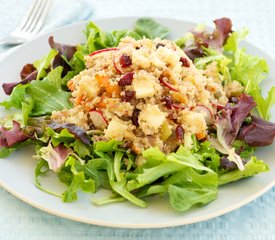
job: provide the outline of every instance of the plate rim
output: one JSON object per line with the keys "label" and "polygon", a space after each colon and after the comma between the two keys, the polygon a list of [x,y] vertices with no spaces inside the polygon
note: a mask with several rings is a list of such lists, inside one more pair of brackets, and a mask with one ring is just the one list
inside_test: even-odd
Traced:
{"label": "plate rim", "polygon": [[[262,195],[275,186],[275,179],[266,186],[259,191],[243,200],[235,204],[221,210],[216,211],[212,213],[207,214],[200,217],[193,217],[187,220],[184,219],[171,221],[171,220],[165,223],[157,223],[147,224],[137,223],[139,224],[132,223],[126,224],[128,223],[117,223],[100,220],[84,219],[83,218],[64,213],[62,211],[52,210],[38,203],[15,191],[0,179],[0,186],[18,199],[27,204],[49,214],[60,217],[70,220],[78,222],[100,226],[116,228],[138,229],[159,228],[181,226],[206,221],[218,217],[235,210],[249,203]],[[30,44],[40,38],[42,38],[50,34],[53,34],[67,28],[71,28],[75,26],[87,23],[90,21],[96,22],[118,20],[125,20],[129,19],[132,21],[145,16],[121,16],[123,17],[100,18],[96,18],[92,20],[81,21],[59,27],[51,31],[49,31],[39,34],[31,40],[13,49],[0,60],[0,64],[4,61],[11,55],[19,49],[25,46]],[[148,18],[152,18],[157,21],[175,21],[191,25],[196,26],[195,22],[177,18],[150,16]],[[274,61],[275,61],[268,53],[263,51],[259,47],[254,44],[250,42],[245,40],[244,42],[249,44],[249,45],[257,50],[260,54],[264,54]],[[207,24],[206,26],[212,29]]]}
{"label": "plate rim", "polygon": [[275,179],[273,181],[264,188],[263,188],[255,194],[246,199],[228,207],[222,210],[217,211],[214,213],[207,214],[201,217],[195,217],[188,220],[182,220],[170,221],[167,223],[154,223],[150,225],[148,223],[144,224],[139,223],[137,224],[130,223],[132,224],[118,224],[100,220],[84,220],[80,218],[61,212],[53,210],[35,202],[18,193],[8,186],[0,182],[0,186],[15,197],[23,202],[44,212],[55,216],[64,218],[73,221],[89,224],[100,226],[116,228],[139,229],[156,229],[160,228],[182,226],[202,222],[218,217],[231,212],[249,203],[262,195],[275,186]]}

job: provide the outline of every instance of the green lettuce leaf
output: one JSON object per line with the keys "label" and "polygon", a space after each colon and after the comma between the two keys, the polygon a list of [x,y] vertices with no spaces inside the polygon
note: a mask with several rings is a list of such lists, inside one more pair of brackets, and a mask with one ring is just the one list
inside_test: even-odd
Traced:
{"label": "green lettuce leaf", "polygon": [[102,29],[98,27],[95,23],[91,22],[89,22],[86,26],[86,28],[84,32],[86,36],[87,41],[86,41],[84,50],[86,53],[87,54],[97,50],[106,48],[114,46],[114,39],[111,33],[103,31]]}
{"label": "green lettuce leaf", "polygon": [[255,148],[253,147],[248,146],[244,141],[240,140],[235,140],[232,145],[232,147],[234,147],[236,152],[240,152],[240,154],[239,154],[241,158],[246,159],[250,158],[253,154],[255,150]]}
{"label": "green lettuce leaf", "polygon": [[187,32],[187,33],[183,35],[183,36],[179,38],[174,41],[176,44],[178,46],[183,49],[185,46],[192,42],[194,42],[194,36],[191,32]]}
{"label": "green lettuce leaf", "polygon": [[127,30],[114,30],[116,31],[112,31],[111,35],[112,33],[114,40],[114,46],[117,46],[122,38],[127,37],[125,36],[133,37],[131,38],[138,40],[143,38],[137,33],[133,31]]}
{"label": "green lettuce leaf", "polygon": [[[142,187],[148,184],[150,184],[159,179],[175,173],[182,170],[187,167],[191,167],[200,171],[213,172],[210,168],[205,167],[189,150],[181,146],[176,153],[171,153],[166,156],[166,160],[157,165],[150,168],[144,168],[141,173],[137,174],[135,178],[127,182],[127,187],[130,192],[131,191]],[[155,150],[157,153],[158,151],[156,148]]]}
{"label": "green lettuce leaf", "polygon": [[[108,176],[106,172],[107,170],[107,161],[104,159],[92,159],[84,163],[76,160],[75,156],[73,156],[74,160],[73,164],[74,164],[73,170],[77,172],[83,172],[85,176],[85,179],[92,179],[94,182],[94,188],[95,186],[94,192],[98,191],[99,188],[102,187],[106,189],[111,189]],[[74,174],[73,174],[71,166],[67,164],[67,166],[65,166],[58,172],[58,176],[61,182],[65,183],[68,186],[70,186],[73,179]]]}
{"label": "green lettuce leaf", "polygon": [[85,164],[83,164],[79,167],[84,171],[87,178],[91,178],[94,180],[95,184],[95,191],[96,191],[101,187],[106,189],[111,190],[111,188],[109,180],[108,173],[106,173],[110,170],[109,167],[109,162],[104,159],[91,159]]}
{"label": "green lettuce leaf", "polygon": [[33,63],[34,66],[37,70],[37,75],[36,79],[38,80],[46,76],[47,74],[46,70],[48,69],[51,63],[51,62],[58,53],[59,52],[55,49],[51,49],[48,54],[49,55],[44,56],[41,60],[38,60]]}
{"label": "green lettuce leaf", "polygon": [[135,24],[134,31],[143,37],[144,36],[151,39],[157,38],[161,38],[162,39],[168,36],[169,30],[168,28],[154,21],[153,19],[149,18],[139,18]]}
{"label": "green lettuce leaf", "polygon": [[118,150],[118,146],[122,143],[114,139],[113,139],[106,142],[101,141],[94,143],[94,147],[95,151],[102,152],[112,152]]}
{"label": "green lettuce leaf", "polygon": [[204,51],[207,56],[195,59],[195,66],[199,69],[205,69],[207,65],[213,62],[217,62],[217,67],[219,72],[219,76],[221,80],[225,84],[229,84],[231,81],[231,77],[229,68],[229,64],[230,64],[232,60],[227,57],[219,52],[215,50],[206,48],[205,47]]}
{"label": "green lettuce leaf", "polygon": [[268,95],[265,99],[262,95],[260,84],[266,77],[269,70],[267,63],[264,59],[246,53],[245,49],[239,47],[239,43],[248,33],[247,29],[242,31],[232,33],[228,39],[226,44],[224,47],[225,52],[224,53],[227,57],[231,59],[232,61],[230,65],[230,72],[232,79],[238,81],[245,87],[245,91],[254,98],[257,105],[257,109],[261,117],[269,121],[270,115],[270,109],[273,104],[275,104],[275,87],[273,87],[269,90]]}
{"label": "green lettuce leaf", "polygon": [[68,63],[72,70],[67,73],[66,78],[65,76],[62,80],[63,82],[63,86],[64,84],[66,85],[69,80],[73,78],[73,76],[74,76],[80,72],[85,69],[85,65],[84,56],[83,52],[81,50],[77,50],[74,54],[72,58]]}
{"label": "green lettuce leaf", "polygon": [[147,185],[139,190],[136,194],[141,197],[158,194],[162,195],[168,192],[170,204],[175,210],[180,211],[185,211],[194,206],[199,205],[203,205],[208,203],[216,199],[218,190],[218,177],[217,173],[213,172],[201,172],[190,167],[185,167],[173,174],[161,183],[154,185]]}
{"label": "green lettuce leaf", "polygon": [[142,188],[138,191],[137,196],[141,198],[144,197],[152,195],[157,195],[155,194],[164,195],[168,190],[168,186],[166,185],[159,185],[155,184],[157,185],[148,185]]}
{"label": "green lettuce leaf", "polygon": [[[33,108],[30,116],[35,116],[48,115],[55,111],[63,110],[64,109],[68,109],[72,107],[72,105],[69,99],[72,93],[61,90],[60,84],[60,80],[61,76],[52,74],[50,78],[46,78],[40,81],[32,81],[27,89],[27,92],[33,101]],[[56,69],[52,71],[57,71]],[[53,79],[54,75],[56,77]]]}
{"label": "green lettuce leaf", "polygon": [[253,90],[251,90],[251,94],[257,104],[257,109],[261,117],[266,120],[269,120],[271,116],[270,113],[271,108],[275,103],[275,87],[273,86],[268,92],[268,94],[266,98],[264,98],[261,94],[261,89],[253,83]]}
{"label": "green lettuce leaf", "polygon": [[84,158],[84,157],[92,155],[91,154],[91,150],[92,150],[90,145],[85,144],[81,141],[77,139],[76,139],[74,143],[71,144],[71,145],[78,156],[80,156],[80,158]]}
{"label": "green lettuce leaf", "polygon": [[123,176],[123,175],[120,170],[121,168],[121,163],[124,153],[119,151],[117,151],[115,152],[114,161],[114,173],[117,181],[121,181]]}
{"label": "green lettuce leaf", "polygon": [[142,152],[142,156],[146,159],[146,162],[144,163],[142,167],[145,168],[150,168],[158,165],[166,161],[166,157],[165,154],[156,147],[152,147]]}
{"label": "green lettuce leaf", "polygon": [[189,150],[181,145],[178,149],[176,153],[171,153],[168,155],[167,156],[167,160],[170,161],[177,162],[185,166],[188,166],[198,170],[203,171],[211,172],[213,171],[209,168],[204,166],[204,164],[200,162],[198,158]]}
{"label": "green lettuce leaf", "polygon": [[185,166],[176,162],[167,161],[156,166],[155,167],[143,169],[143,173],[137,174],[136,178],[131,180],[127,182],[127,189],[130,191],[134,191],[132,190],[138,189],[144,186],[152,183],[158,179],[164,176],[169,175],[181,170],[187,166]]}
{"label": "green lettuce leaf", "polygon": [[91,202],[99,206],[108,204],[118,202],[122,202],[126,200],[124,197],[122,197],[116,193],[117,194],[113,194],[110,196],[105,198],[101,198],[99,199],[95,198],[91,199]]}
{"label": "green lettuce leaf", "polygon": [[29,145],[35,144],[35,141],[30,139],[27,140],[22,142],[20,142],[15,144],[10,147],[1,147],[0,150],[0,160],[1,158],[5,158],[7,157],[12,153],[15,151],[16,151]]}
{"label": "green lettuce leaf", "polygon": [[63,201],[66,202],[71,202],[77,200],[77,193],[80,189],[81,190],[85,192],[89,192],[91,193],[95,192],[95,184],[92,178],[85,179],[85,173],[82,171],[78,171],[75,167],[76,161],[73,157],[69,157],[65,164],[66,167],[70,166],[73,176],[70,184],[68,188],[63,194]]}
{"label": "green lettuce leaf", "polygon": [[220,165],[220,157],[216,150],[212,147],[210,142],[209,141],[205,141],[200,144],[199,145],[199,149],[194,154],[195,157],[201,161],[204,165],[213,170],[216,172],[217,172]]}
{"label": "green lettuce leaf", "polygon": [[47,161],[43,159],[39,159],[37,162],[34,175],[34,183],[36,187],[42,191],[46,192],[47,193],[57,197],[62,198],[62,195],[59,194],[47,189],[41,185],[39,178],[40,177],[46,174],[50,171]]}
{"label": "green lettuce leaf", "polygon": [[20,84],[15,87],[14,88],[8,100],[6,100],[0,103],[0,106],[4,106],[7,109],[14,108],[21,109],[22,105],[22,101],[24,100],[26,93],[26,89],[28,86],[28,84],[22,85]]}
{"label": "green lettuce leaf", "polygon": [[13,121],[16,121],[21,124],[19,125],[22,127],[24,126],[23,121],[23,117],[21,113],[16,111],[16,112],[10,114],[2,118],[0,118],[0,124],[1,126],[6,128],[7,129],[12,129],[14,124],[13,125]]}
{"label": "green lettuce leaf", "polygon": [[21,105],[22,103],[22,113],[24,125],[28,125],[28,123],[29,115],[31,114],[34,104],[33,99],[31,97],[27,97],[22,101]]}
{"label": "green lettuce leaf", "polygon": [[268,165],[263,162],[262,160],[258,160],[257,157],[253,156],[245,165],[245,169],[242,171],[239,170],[239,169],[220,175],[218,181],[219,179],[219,185],[222,185],[239,180],[243,178],[249,177],[259,173],[261,172],[265,172],[269,171],[269,169]]}
{"label": "green lettuce leaf", "polygon": [[62,76],[63,67],[61,66],[59,66],[57,67],[48,73],[47,78],[55,87],[58,91],[61,91],[62,89],[62,79],[61,74]]}
{"label": "green lettuce leaf", "polygon": [[218,187],[218,178],[215,172],[202,173],[198,173],[197,171],[192,168],[188,167],[175,174],[169,178],[164,182],[164,185],[168,185],[168,192],[171,206],[178,211],[185,211],[193,206],[198,205],[204,205],[216,199],[217,195]]}
{"label": "green lettuce leaf", "polygon": [[55,132],[53,129],[47,127],[45,135],[49,136],[51,138],[51,142],[53,145],[55,147],[62,143],[64,146],[69,147],[70,147],[71,144],[75,142],[75,138],[74,135],[69,132],[68,129],[62,129],[60,133]]}
{"label": "green lettuce leaf", "polygon": [[110,181],[111,186],[114,191],[123,197],[136,205],[144,208],[147,207],[147,203],[142,200],[138,198],[134,195],[128,191],[126,184],[127,183],[125,178],[124,178],[119,181],[115,182],[114,181]]}
{"label": "green lettuce leaf", "polygon": [[234,31],[228,38],[225,45],[224,44],[224,49],[227,53],[228,54],[234,54],[234,52],[236,52],[239,47],[239,43],[246,38],[249,33],[248,29],[244,28],[239,31]]}

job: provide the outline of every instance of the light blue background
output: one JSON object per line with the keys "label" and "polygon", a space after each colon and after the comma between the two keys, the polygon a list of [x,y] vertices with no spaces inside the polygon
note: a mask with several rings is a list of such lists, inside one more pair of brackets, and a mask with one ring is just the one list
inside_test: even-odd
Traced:
{"label": "light blue background", "polygon": [[[133,229],[117,229],[84,224],[49,215],[22,202],[0,188],[0,240],[42,240],[46,239],[63,240],[76,239],[80,240],[95,239],[160,239],[193,239],[204,240],[251,239],[275,240],[275,187],[256,200],[239,209],[220,217],[204,222],[173,228],[137,230]],[[232,18],[235,28],[246,26],[252,31],[248,39],[271,55],[275,57],[275,26],[274,22],[275,12],[275,2],[271,0],[260,1],[256,0],[234,0],[226,2],[222,0],[183,0],[153,0],[149,1],[141,0],[101,0],[80,1],[66,0],[54,0],[54,6],[43,30],[45,31],[68,23],[86,19],[120,16],[149,16],[170,17],[199,22],[209,22],[217,17],[227,16]],[[9,33],[20,20],[31,0],[0,0],[0,38]],[[0,49],[1,53],[7,49]]]}

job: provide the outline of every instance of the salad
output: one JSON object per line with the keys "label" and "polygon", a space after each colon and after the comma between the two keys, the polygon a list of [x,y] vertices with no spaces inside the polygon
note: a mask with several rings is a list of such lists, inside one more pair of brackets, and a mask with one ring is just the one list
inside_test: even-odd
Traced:
{"label": "salad", "polygon": [[[157,195],[161,197],[167,196],[172,209],[183,212],[195,206],[207,204],[217,198],[220,186],[269,170],[268,164],[253,155],[256,148],[271,145],[275,136],[275,124],[270,122],[270,110],[275,101],[275,87],[271,87],[265,99],[261,94],[260,84],[268,74],[268,66],[264,59],[249,54],[238,44],[249,33],[246,29],[233,32],[231,20],[227,18],[216,19],[214,32],[209,32],[201,25],[175,40],[168,40],[169,29],[149,18],[140,18],[136,23],[133,30],[117,30],[107,33],[92,22],[87,23],[85,30],[86,42],[75,46],[56,42],[52,36],[49,38],[50,52],[38,61],[24,65],[20,73],[21,80],[13,83],[2,83],[3,90],[9,97],[0,104],[7,109],[11,109],[10,114],[1,119],[0,138],[0,157],[4,158],[16,151],[29,145],[35,146],[34,160],[36,164],[34,171],[34,183],[39,189],[60,198],[65,202],[77,201],[79,191],[95,194],[101,189],[109,189],[110,195],[102,199],[92,195],[92,202],[97,205],[101,205],[128,200],[141,208],[153,203],[149,196]],[[67,187],[64,193],[57,193],[45,188],[39,180],[52,172]]]}

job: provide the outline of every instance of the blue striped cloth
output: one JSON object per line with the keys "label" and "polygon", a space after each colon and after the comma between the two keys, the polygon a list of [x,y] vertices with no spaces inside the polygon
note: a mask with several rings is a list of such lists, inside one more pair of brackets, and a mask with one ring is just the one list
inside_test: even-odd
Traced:
{"label": "blue striped cloth", "polygon": [[154,239],[159,240],[233,240],[275,240],[275,186],[274,188],[256,200],[239,209],[219,217],[206,221],[189,225],[177,227],[158,229],[118,229],[85,224],[76,222],[50,215],[20,201],[4,190],[0,188],[0,240],[71,240],[75,239],[80,240],[131,240],[135,239],[140,240],[150,240]]}

